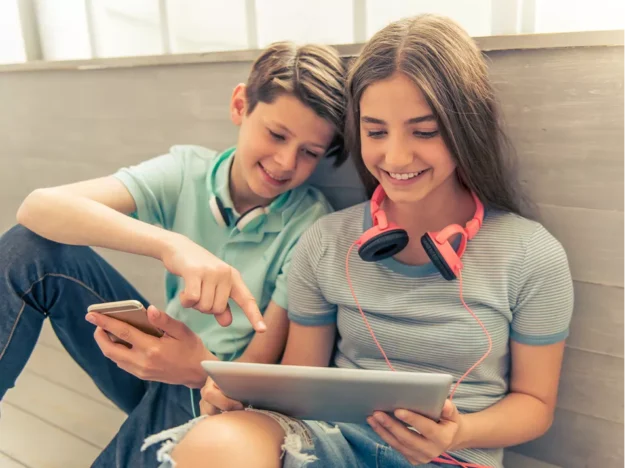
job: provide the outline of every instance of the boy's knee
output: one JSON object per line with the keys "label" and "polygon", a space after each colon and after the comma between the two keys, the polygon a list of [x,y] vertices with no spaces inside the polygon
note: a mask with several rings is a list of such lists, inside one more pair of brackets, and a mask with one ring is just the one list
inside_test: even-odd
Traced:
{"label": "boy's knee", "polygon": [[280,428],[273,426],[273,422],[260,420],[253,414],[243,411],[222,414],[210,417],[195,426],[180,442],[172,452],[172,458],[176,461],[176,468],[189,468],[203,466],[234,468],[238,467],[279,468],[281,464],[281,446],[283,442],[284,435]]}
{"label": "boy's knee", "polygon": [[0,254],[1,262],[5,269],[11,270],[16,266],[29,266],[36,260],[40,262],[52,261],[54,263],[71,260],[73,254],[77,254],[82,249],[86,249],[86,247],[71,246],[55,242],[40,236],[32,231],[21,225],[16,225],[0,236]]}
{"label": "boy's knee", "polygon": [[0,245],[3,253],[10,255],[11,257],[22,258],[39,254],[45,251],[52,252],[62,248],[64,244],[59,244],[42,237],[25,227],[17,224],[0,236]]}

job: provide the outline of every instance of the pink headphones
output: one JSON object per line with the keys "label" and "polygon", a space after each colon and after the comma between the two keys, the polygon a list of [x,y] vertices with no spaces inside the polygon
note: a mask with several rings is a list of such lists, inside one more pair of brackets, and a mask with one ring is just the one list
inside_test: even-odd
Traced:
{"label": "pink headphones", "polygon": [[[476,205],[476,210],[472,219],[463,227],[457,224],[450,225],[438,232],[428,232],[422,236],[421,243],[433,264],[446,280],[454,280],[463,267],[461,258],[466,248],[467,241],[473,238],[478,232],[483,222],[484,214],[484,206],[473,192],[472,196]],[[396,224],[389,222],[381,206],[386,195],[382,186],[378,186],[373,194],[370,207],[373,226],[361,235],[357,242],[359,255],[363,261],[373,262],[394,256],[407,246],[409,239],[407,232]],[[457,234],[461,235],[461,242],[457,253],[448,241]]]}

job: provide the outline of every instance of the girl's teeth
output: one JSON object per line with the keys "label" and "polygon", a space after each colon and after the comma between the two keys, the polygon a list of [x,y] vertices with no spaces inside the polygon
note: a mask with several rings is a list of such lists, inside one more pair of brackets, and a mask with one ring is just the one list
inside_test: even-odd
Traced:
{"label": "girl's teeth", "polygon": [[422,171],[419,172],[407,173],[390,173],[389,171],[389,175],[393,178],[399,180],[407,180],[419,175]]}

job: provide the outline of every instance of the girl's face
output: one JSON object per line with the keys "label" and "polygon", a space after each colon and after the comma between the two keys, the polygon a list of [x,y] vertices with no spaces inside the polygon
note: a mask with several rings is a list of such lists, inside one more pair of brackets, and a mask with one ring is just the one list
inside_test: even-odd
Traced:
{"label": "girl's face", "polygon": [[381,184],[390,200],[396,203],[413,203],[421,201],[442,187],[452,188],[454,184],[459,184],[455,175],[456,166],[440,134],[436,120],[420,89],[403,74],[397,73],[387,79],[373,83],[366,88],[360,100],[360,118],[361,152],[364,163],[368,170]]}

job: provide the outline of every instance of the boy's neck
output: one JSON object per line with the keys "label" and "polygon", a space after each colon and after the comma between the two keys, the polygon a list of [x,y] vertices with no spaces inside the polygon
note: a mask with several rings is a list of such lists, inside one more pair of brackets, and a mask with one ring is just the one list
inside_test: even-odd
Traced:
{"label": "boy's neck", "polygon": [[253,192],[244,177],[235,156],[229,172],[229,191],[235,210],[241,214],[256,206],[266,206],[270,204],[272,200],[260,197]]}

